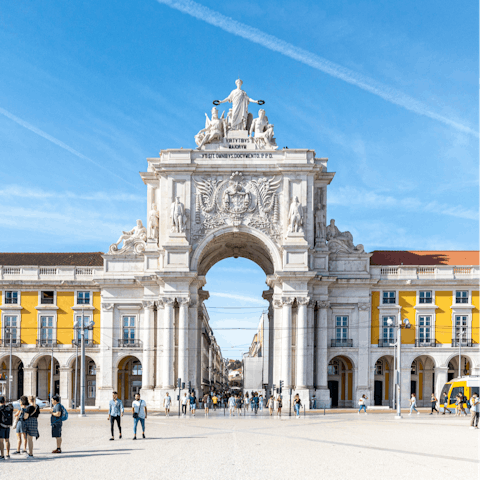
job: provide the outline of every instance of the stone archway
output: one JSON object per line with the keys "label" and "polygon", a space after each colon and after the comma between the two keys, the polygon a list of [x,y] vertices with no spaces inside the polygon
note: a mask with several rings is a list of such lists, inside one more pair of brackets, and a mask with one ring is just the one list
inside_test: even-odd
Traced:
{"label": "stone archway", "polygon": [[117,364],[117,386],[118,397],[122,400],[125,407],[130,407],[134,399],[135,393],[140,393],[142,386],[142,365],[140,359],[132,355],[127,355],[119,360]]}
{"label": "stone archway", "polygon": [[24,363],[20,357],[16,355],[12,355],[12,376],[11,391],[9,391],[8,382],[9,378],[9,354],[4,356],[0,357],[0,378],[2,381],[0,384],[0,395],[3,395],[8,401],[17,400],[24,394]]}

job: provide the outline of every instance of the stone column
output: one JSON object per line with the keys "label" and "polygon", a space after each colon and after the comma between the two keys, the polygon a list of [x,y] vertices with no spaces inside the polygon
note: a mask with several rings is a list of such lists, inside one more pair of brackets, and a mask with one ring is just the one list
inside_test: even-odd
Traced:
{"label": "stone column", "polygon": [[60,368],[60,395],[62,404],[67,408],[71,408],[72,394],[71,381],[73,368]]}
{"label": "stone column", "polygon": [[283,320],[282,327],[282,373],[281,378],[284,382],[284,388],[292,388],[291,362],[292,344],[292,305],[295,298],[289,297],[283,297],[282,300],[283,304],[282,313]]}
{"label": "stone column", "polygon": [[208,370],[208,375],[210,386],[211,386],[213,378],[213,348],[211,344],[209,347],[209,354],[208,359],[209,363]]}
{"label": "stone column", "polygon": [[309,301],[308,297],[303,298],[297,298],[298,308],[297,333],[296,364],[296,389],[307,389],[307,305]]}
{"label": "stone column", "polygon": [[155,351],[154,342],[155,338],[154,321],[154,301],[143,301],[144,314],[143,345],[142,379],[142,391],[147,390],[152,390],[154,386],[154,355]]}
{"label": "stone column", "polygon": [[164,304],[161,299],[156,301],[157,313],[156,343],[157,349],[155,363],[156,361],[156,368],[155,389],[161,389],[163,385],[163,361],[164,345],[163,341],[164,335]]}
{"label": "stone column", "polygon": [[273,307],[273,328],[272,333],[273,339],[272,346],[273,345],[271,357],[273,361],[272,372],[272,384],[278,386],[282,375],[281,367],[282,361],[282,313],[283,303],[278,299],[274,299],[272,303]]}
{"label": "stone column", "polygon": [[440,396],[442,390],[445,384],[448,380],[448,367],[437,367],[434,369],[435,375],[435,395],[441,404],[443,399]]}
{"label": "stone column", "polygon": [[331,403],[329,390],[328,389],[328,350],[327,317],[328,309],[330,305],[328,301],[322,301],[318,302],[319,309],[318,313],[317,330],[317,341],[316,364],[316,390],[317,408],[325,407],[329,408]]}
{"label": "stone column", "polygon": [[25,367],[24,370],[24,395],[29,396],[31,395],[36,396],[37,394],[36,390],[37,378],[37,367]]}
{"label": "stone column", "polygon": [[174,356],[174,313],[173,309],[174,299],[166,297],[167,298],[163,298],[164,308],[164,328],[163,326],[164,333],[163,337],[164,342],[163,355],[163,389],[170,389],[174,388],[173,368]]}
{"label": "stone column", "polygon": [[369,353],[371,340],[370,315],[371,307],[370,303],[362,303],[358,305],[358,359],[355,371],[357,375],[357,392],[354,392],[354,397],[359,395],[359,393],[366,393],[367,397],[372,398],[373,388],[373,373],[370,368]]}
{"label": "stone column", "polygon": [[103,408],[107,408],[109,402],[114,389],[113,376],[113,350],[115,338],[114,321],[115,305],[112,303],[102,303],[101,308],[100,350],[99,361],[100,375],[97,375],[96,406],[100,406]]}
{"label": "stone column", "polygon": [[307,352],[306,359],[307,377],[306,379],[307,383],[307,387],[311,390],[313,389],[314,381],[313,372],[314,374],[314,364],[315,360],[314,351],[314,346],[315,334],[314,330],[315,302],[310,300],[307,306]]}
{"label": "stone column", "polygon": [[188,305],[191,299],[187,298],[178,298],[179,308],[178,353],[178,377],[187,384],[189,380],[188,375],[188,355],[187,357],[188,349]]}
{"label": "stone column", "polygon": [[198,397],[200,394],[200,385],[198,382],[197,367],[198,369],[198,358],[200,354],[197,345],[198,311],[198,302],[195,300],[191,300],[188,306],[188,322],[189,327],[187,340],[188,344],[188,378],[192,380],[192,384]]}

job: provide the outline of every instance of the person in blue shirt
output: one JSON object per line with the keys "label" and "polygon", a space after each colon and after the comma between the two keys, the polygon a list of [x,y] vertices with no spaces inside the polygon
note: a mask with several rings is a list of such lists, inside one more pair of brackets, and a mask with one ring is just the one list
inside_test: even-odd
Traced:
{"label": "person in blue shirt", "polygon": [[124,408],[122,402],[118,397],[118,394],[115,390],[112,394],[113,399],[109,403],[109,410],[108,419],[110,422],[111,432],[111,436],[110,440],[113,441],[114,439],[114,425],[116,421],[118,427],[119,433],[119,439],[123,438],[122,437],[121,422],[121,417],[123,417],[124,412]]}
{"label": "person in blue shirt", "polygon": [[192,415],[195,416],[196,408],[196,397],[194,392],[192,391],[189,398],[190,402],[190,410]]}
{"label": "person in blue shirt", "polygon": [[62,453],[61,447],[62,441],[62,427],[63,423],[62,418],[62,408],[60,404],[60,400],[59,396],[55,395],[52,398],[51,421],[52,433],[52,437],[56,439],[56,444],[57,448],[51,452],[57,454]]}

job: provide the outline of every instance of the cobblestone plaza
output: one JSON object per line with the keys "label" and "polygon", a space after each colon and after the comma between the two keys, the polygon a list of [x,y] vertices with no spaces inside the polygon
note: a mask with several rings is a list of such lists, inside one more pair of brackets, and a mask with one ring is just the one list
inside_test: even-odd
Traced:
{"label": "cobblestone plaza", "polygon": [[[41,414],[39,418],[40,439],[34,444],[34,459],[13,455],[10,460],[1,462],[0,470],[4,478],[20,477],[40,480],[68,474],[68,479],[125,478],[162,479],[186,478],[205,479],[219,478],[310,479],[408,479],[420,478],[424,480],[439,478],[478,478],[479,466],[479,430],[469,430],[467,417],[418,415],[395,420],[393,414],[373,413],[367,415],[347,414],[307,415],[298,419],[294,417],[223,417],[223,410],[205,418],[201,409],[195,418],[181,418],[152,414],[147,418],[146,439],[132,440],[132,417],[128,414],[123,419],[123,440],[109,441],[109,424],[104,413],[92,414],[83,419],[72,413],[63,428],[63,452],[60,456],[50,453],[54,445],[50,436],[49,415]],[[12,444],[17,440],[12,433]]]}

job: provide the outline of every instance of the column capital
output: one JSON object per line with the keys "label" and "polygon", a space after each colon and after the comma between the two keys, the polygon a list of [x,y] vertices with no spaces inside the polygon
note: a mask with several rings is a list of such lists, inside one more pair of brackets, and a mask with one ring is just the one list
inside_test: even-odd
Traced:
{"label": "column capital", "polygon": [[190,302],[190,297],[180,297],[182,298],[178,298],[177,300],[180,306],[187,306]]}
{"label": "column capital", "polygon": [[300,305],[308,305],[310,301],[310,297],[297,297],[297,303]]}
{"label": "column capital", "polygon": [[102,310],[109,311],[113,310],[115,304],[111,303],[102,303],[101,306]]}
{"label": "column capital", "polygon": [[160,300],[164,305],[169,306],[173,305],[175,301],[175,298],[173,297],[161,297]]}
{"label": "column capital", "polygon": [[281,308],[282,306],[283,305],[281,300],[279,299],[274,299],[272,302],[274,308]]}
{"label": "column capital", "polygon": [[317,302],[318,307],[322,309],[326,309],[330,307],[330,302],[328,301],[321,301]]}
{"label": "column capital", "polygon": [[142,300],[142,305],[145,310],[153,310],[155,305],[155,301],[145,300],[143,302]]}
{"label": "column capital", "polygon": [[196,300],[191,300],[189,304],[189,307],[192,308],[198,308],[199,302]]}
{"label": "column capital", "polygon": [[282,302],[283,306],[291,306],[293,303],[295,299],[295,297],[282,297]]}

